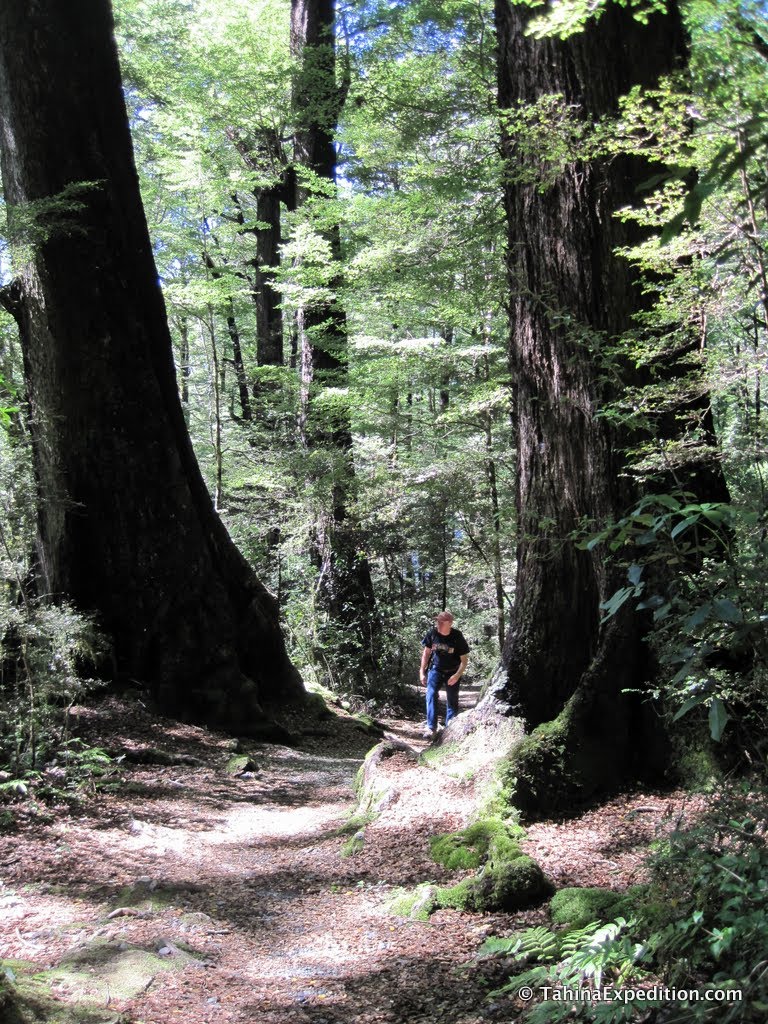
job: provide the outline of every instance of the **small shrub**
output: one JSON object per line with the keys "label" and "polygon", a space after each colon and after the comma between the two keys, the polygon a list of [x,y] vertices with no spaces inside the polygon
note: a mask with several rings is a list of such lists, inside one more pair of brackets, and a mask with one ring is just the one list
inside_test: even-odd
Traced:
{"label": "small shrub", "polygon": [[759,789],[751,792],[746,785],[728,791],[707,817],[693,830],[673,834],[652,862],[653,878],[644,923],[651,933],[648,942],[662,976],[681,987],[704,983],[721,988],[739,988],[743,994],[741,1003],[719,1004],[717,1015],[710,1004],[700,1007],[690,1006],[688,1020],[724,1021],[764,1019],[758,1009],[768,1006],[768,975],[764,953],[768,947],[768,846],[766,842],[766,816],[768,812],[768,794]]}
{"label": "small shrub", "polygon": [[[768,793],[745,786],[727,791],[711,811],[694,829],[673,834],[651,860],[652,883],[619,894],[597,889],[565,889],[551,900],[553,922],[567,925],[561,930],[535,928],[506,939],[490,939],[480,952],[501,953],[514,957],[514,974],[502,991],[513,991],[523,985],[569,988],[608,985],[618,988],[645,979],[667,989],[740,991],[739,1001],[677,1000],[672,1004],[675,1024],[731,1024],[763,1021],[768,1003],[768,973],[765,952],[768,947],[768,845],[767,841]],[[531,1007],[524,1018],[527,1024],[547,1024],[573,1018],[614,1024],[619,1021],[646,1019],[649,1008],[662,1005],[659,1001],[624,1005],[548,1001]],[[580,924],[592,912],[595,920]]]}
{"label": "small shrub", "polygon": [[[641,980],[646,974],[641,965],[645,955],[645,948],[632,938],[633,922],[619,918],[614,922],[604,924],[594,921],[582,928],[564,932],[556,932],[541,926],[524,931],[507,939],[489,938],[481,949],[480,953],[503,953],[515,958],[514,965],[517,971],[496,994],[518,991],[523,986],[568,989],[600,988],[604,986],[620,988],[632,982]],[[561,1021],[583,1019],[609,1024],[631,1020],[635,1008],[621,1004],[574,1002],[567,1000],[546,1000],[532,1006],[524,1015],[527,1024],[556,1024]]]}
{"label": "small shrub", "polygon": [[0,763],[7,764],[16,775],[37,767],[42,762],[64,749],[69,738],[68,725],[68,709],[104,684],[84,674],[83,666],[96,664],[104,653],[104,644],[91,619],[65,604],[54,605],[26,600],[17,606],[0,609],[4,614],[0,626],[0,657],[3,667],[3,678],[0,687],[4,700],[0,714]]}

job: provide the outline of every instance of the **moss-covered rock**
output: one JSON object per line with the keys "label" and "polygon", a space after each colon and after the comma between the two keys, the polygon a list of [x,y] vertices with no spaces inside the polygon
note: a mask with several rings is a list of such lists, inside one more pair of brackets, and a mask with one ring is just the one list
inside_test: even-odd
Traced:
{"label": "moss-covered rock", "polygon": [[189,887],[169,885],[156,885],[154,881],[148,880],[140,880],[121,889],[115,898],[113,909],[128,908],[143,913],[154,913],[170,907],[178,906],[180,901],[180,895],[189,896]]}
{"label": "moss-covered rock", "polygon": [[459,832],[435,837],[431,842],[431,852],[436,861],[453,870],[480,868],[475,876],[461,880],[456,886],[438,888],[435,897],[437,907],[477,911],[513,910],[532,905],[551,894],[553,888],[535,861],[522,853],[518,841],[523,831],[497,818],[485,818],[476,822]]}
{"label": "moss-covered rock", "polygon": [[436,898],[438,906],[479,912],[502,911],[513,911],[534,905],[552,894],[553,887],[535,860],[523,854],[511,860],[487,863],[478,875],[463,880],[453,887],[442,888],[437,891]]}
{"label": "moss-covered rock", "polygon": [[389,912],[397,916],[410,918],[416,920],[426,921],[433,912],[438,908],[437,896],[438,888],[432,883],[424,883],[411,890],[402,889],[396,892],[389,902],[388,907]]}
{"label": "moss-covered rock", "polygon": [[332,717],[335,713],[329,709],[332,706],[340,706],[344,703],[336,693],[316,680],[307,680],[305,683],[306,690],[305,697],[305,707],[316,709],[322,714],[326,713]]}
{"label": "moss-covered rock", "polygon": [[335,835],[348,837],[341,848],[340,855],[345,858],[353,856],[362,851],[365,844],[365,831],[367,826],[377,819],[377,813],[369,808],[364,811],[358,810],[349,816],[345,823],[336,829]]}
{"label": "moss-covered rock", "polygon": [[478,871],[453,886],[437,886],[427,883],[410,892],[400,892],[390,904],[391,913],[424,921],[437,909],[469,910],[479,912],[498,910],[515,910],[534,905],[552,895],[553,887],[536,861],[521,852],[517,839],[520,829],[508,826],[504,821],[492,820],[479,821],[457,833],[436,837],[432,842],[433,855],[438,862],[455,869],[479,867]]}
{"label": "moss-covered rock", "polygon": [[225,769],[227,774],[233,776],[237,776],[247,772],[254,772],[258,769],[255,762],[248,754],[237,754],[229,759]]}
{"label": "moss-covered rock", "polygon": [[481,909],[478,905],[476,887],[476,877],[470,877],[463,880],[453,886],[436,888],[434,895],[434,909],[447,909],[475,911]]}
{"label": "moss-covered rock", "polygon": [[[333,718],[335,713],[328,707],[328,698],[321,692],[307,692],[305,699],[306,709],[321,720]],[[329,698],[334,696],[328,691]]]}
{"label": "moss-covered rock", "polygon": [[341,856],[345,858],[354,856],[363,850],[365,843],[365,829],[360,829],[346,840],[341,849]]}
{"label": "moss-covered rock", "polygon": [[77,1000],[103,1002],[107,997],[130,999],[142,992],[158,973],[181,970],[190,965],[201,966],[201,960],[179,944],[168,942],[158,943],[158,949],[148,949],[119,942],[96,939],[64,956],[57,967],[46,973],[46,980],[56,985],[57,993],[68,993]]}
{"label": "moss-covered rock", "polygon": [[528,855],[521,855],[513,860],[489,863],[477,879],[477,892],[476,901],[479,909],[511,911],[534,905],[552,893],[553,887],[536,861]]}
{"label": "moss-covered rock", "polygon": [[358,801],[358,812],[364,814],[370,811],[386,797],[392,787],[381,777],[386,774],[383,769],[385,761],[396,755],[404,756],[415,764],[418,756],[415,750],[400,740],[388,739],[379,743],[370,750],[357,774],[355,788]]}
{"label": "moss-covered rock", "polygon": [[480,867],[491,857],[500,860],[510,860],[520,856],[521,852],[516,840],[521,830],[511,828],[499,819],[489,818],[477,821],[461,831],[433,837],[430,841],[430,851],[434,860],[450,870],[475,869]]}
{"label": "moss-covered rock", "polygon": [[164,972],[181,970],[190,966],[202,967],[202,961],[190,951],[169,941],[152,950],[120,942],[95,939],[71,951],[53,968],[41,972],[38,966],[17,961],[3,962],[10,971],[0,992],[0,1020],[8,1024],[98,1024],[108,1021],[113,1024],[123,1019],[107,1008],[111,999],[131,999],[143,992],[157,975]]}
{"label": "moss-covered rock", "polygon": [[385,730],[383,724],[366,713],[360,712],[353,716],[356,728],[367,735],[378,737],[383,737]]}

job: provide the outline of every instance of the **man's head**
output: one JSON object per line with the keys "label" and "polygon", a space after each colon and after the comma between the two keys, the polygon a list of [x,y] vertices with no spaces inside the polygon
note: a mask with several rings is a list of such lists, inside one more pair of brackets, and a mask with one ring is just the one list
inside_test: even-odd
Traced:
{"label": "man's head", "polygon": [[435,621],[438,630],[441,634],[446,635],[450,632],[454,619],[453,615],[447,611],[441,611],[436,617]]}

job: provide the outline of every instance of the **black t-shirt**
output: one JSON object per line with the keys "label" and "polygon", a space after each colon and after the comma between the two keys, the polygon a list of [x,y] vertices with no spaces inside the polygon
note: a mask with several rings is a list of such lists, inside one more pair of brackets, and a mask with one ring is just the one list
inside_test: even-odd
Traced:
{"label": "black t-shirt", "polygon": [[440,672],[452,674],[459,668],[461,656],[469,653],[469,647],[463,635],[459,630],[452,628],[447,636],[442,634],[433,626],[422,640],[422,646],[431,649],[432,653],[430,667],[436,667]]}

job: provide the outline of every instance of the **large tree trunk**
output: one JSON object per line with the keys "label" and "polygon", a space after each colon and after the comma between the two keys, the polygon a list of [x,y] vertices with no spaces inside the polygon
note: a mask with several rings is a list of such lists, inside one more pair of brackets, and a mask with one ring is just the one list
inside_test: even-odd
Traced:
{"label": "large tree trunk", "polygon": [[263,704],[299,697],[302,681],[286,656],[274,601],[253,574],[215,514],[191,446],[178,395],[168,327],[138,187],[108,0],[73,0],[65,5],[52,0],[8,0],[0,6],[0,120],[3,182],[12,220],[32,243],[11,300],[23,341],[39,499],[38,552],[41,593],[71,597],[83,609],[94,609],[112,640],[119,675],[147,683],[165,708],[185,716],[246,731],[258,730]]}
{"label": "large tree trunk", "polygon": [[[559,810],[634,771],[648,752],[639,702],[621,691],[642,689],[651,669],[643,619],[628,606],[602,626],[600,606],[624,581],[622,571],[606,563],[600,550],[580,551],[570,538],[588,522],[603,523],[624,513],[637,496],[621,453],[628,441],[596,415],[610,395],[602,382],[596,352],[603,340],[615,339],[633,326],[633,315],[645,305],[636,271],[614,251],[639,240],[639,228],[613,216],[619,208],[637,202],[636,187],[652,174],[646,160],[628,155],[554,167],[508,130],[502,139],[506,158],[505,199],[509,225],[509,280],[511,291],[511,366],[516,394],[519,541],[516,603],[500,666],[484,702],[524,718],[529,727],[558,720],[522,750],[514,767],[518,778],[517,801],[528,810]],[[532,9],[497,0],[499,102],[503,111],[530,104],[547,95],[562,94],[564,107],[589,123],[617,113],[619,97],[635,85],[655,87],[660,77],[685,64],[684,33],[675,3],[640,25],[629,9],[609,1],[601,17],[567,41],[534,39],[524,33]]]}
{"label": "large tree trunk", "polygon": [[[351,422],[347,410],[337,408],[321,422],[313,409],[313,396],[323,389],[347,387],[348,338],[346,313],[336,299],[306,305],[297,316],[301,354],[301,433],[308,447],[328,446],[334,453],[334,479],[329,510],[314,530],[311,555],[319,573],[317,593],[319,605],[337,625],[342,626],[348,639],[338,652],[349,669],[367,674],[377,669],[380,629],[368,560],[363,553],[359,529],[349,514],[350,494],[354,484]],[[294,138],[294,157],[296,165],[307,169],[326,182],[336,184],[336,161],[334,134],[346,87],[336,82],[335,15],[333,0],[291,0],[291,50],[298,62],[293,91],[293,104],[297,126]],[[334,261],[340,259],[340,240],[337,225],[325,230]],[[296,175],[295,206],[300,208],[311,193]],[[333,291],[341,281],[337,280],[329,284]]]}

